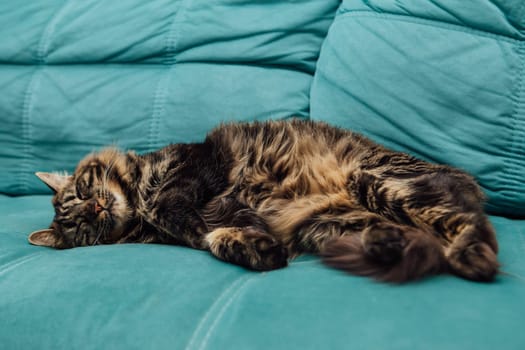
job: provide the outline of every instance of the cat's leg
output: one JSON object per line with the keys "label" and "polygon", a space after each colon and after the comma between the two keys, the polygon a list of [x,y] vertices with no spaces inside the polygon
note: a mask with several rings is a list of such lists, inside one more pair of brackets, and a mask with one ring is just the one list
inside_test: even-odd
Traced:
{"label": "cat's leg", "polygon": [[252,209],[238,201],[234,195],[224,195],[217,197],[208,203],[202,212],[202,216],[206,221],[211,230],[205,237],[208,249],[219,259],[256,270],[270,270],[287,266],[288,251],[280,241],[270,234],[266,222]]}
{"label": "cat's leg", "polygon": [[440,227],[445,235],[449,236],[451,242],[446,249],[446,256],[451,272],[466,278],[479,281],[491,281],[499,271],[499,265],[497,258],[498,247],[494,230],[487,217],[481,212],[451,212],[434,221],[434,227]]}
{"label": "cat's leg", "polygon": [[187,196],[176,194],[167,191],[156,199],[154,203],[141,214],[142,218],[158,232],[157,239],[158,243],[168,244],[183,245],[198,249],[207,249],[207,245],[204,239],[205,234],[210,230],[198,210],[194,208],[194,201]]}
{"label": "cat's leg", "polygon": [[401,250],[405,243],[402,233],[403,226],[391,221],[384,217],[358,206],[335,210],[329,206],[325,210],[321,210],[299,224],[295,229],[296,233],[293,240],[290,244],[293,250],[302,253],[318,253],[323,250],[325,243],[341,236],[346,236],[355,235],[359,237],[365,247],[365,251],[373,258],[384,261],[392,262],[398,259]]}
{"label": "cat's leg", "polygon": [[483,211],[483,196],[478,186],[471,177],[457,170],[446,167],[424,165],[427,163],[418,163],[417,171],[409,167],[396,173],[389,170],[355,174],[350,183],[350,189],[359,199],[361,204],[369,210],[403,224],[424,229],[435,234],[444,245],[447,262],[452,272],[466,278],[481,281],[491,281],[497,273],[499,265],[496,256],[498,248],[494,230]]}
{"label": "cat's leg", "polygon": [[144,156],[145,164],[150,164],[143,173],[144,180],[147,184],[139,199],[137,212],[141,218],[158,231],[158,239],[160,243],[188,245],[193,248],[202,249],[208,248],[204,237],[211,230],[202,215],[202,210],[211,199],[223,192],[228,185],[228,174],[231,161],[228,154],[218,144],[207,138],[203,143],[185,144],[174,144],[154,153]]}
{"label": "cat's leg", "polygon": [[205,238],[212,254],[221,260],[243,266],[254,270],[263,271],[277,269],[287,266],[288,256],[288,252],[284,245],[272,236],[259,228],[252,226],[246,227],[220,227],[207,234]]}
{"label": "cat's leg", "polygon": [[298,226],[295,241],[291,243],[295,251],[321,254],[328,265],[359,275],[370,276],[384,281],[399,282],[420,278],[432,274],[442,272],[444,268],[444,255],[443,248],[437,239],[429,233],[417,228],[395,222],[385,217],[358,206],[355,207],[335,210],[330,208],[318,213]]}

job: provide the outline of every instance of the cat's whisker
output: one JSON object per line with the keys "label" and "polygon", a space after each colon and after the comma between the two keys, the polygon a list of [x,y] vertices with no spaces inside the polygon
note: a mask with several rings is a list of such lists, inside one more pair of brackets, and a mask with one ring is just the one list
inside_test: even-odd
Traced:
{"label": "cat's whisker", "polygon": [[97,228],[96,230],[97,236],[92,245],[95,245],[99,243],[101,237],[103,237],[105,242],[107,239],[107,235],[106,235],[109,230],[110,225],[110,221],[108,219],[104,218],[99,222],[97,224]]}
{"label": "cat's whisker", "polygon": [[103,230],[104,234],[104,237],[107,241],[107,233],[108,235],[111,227],[111,222],[108,218],[105,222],[105,225]]}
{"label": "cat's whisker", "polygon": [[95,234],[97,234],[97,236],[91,245],[96,245],[96,243],[97,243],[100,236],[100,234],[101,222],[97,222],[95,226]]}
{"label": "cat's whisker", "polygon": [[92,245],[94,246],[97,245],[98,242],[101,236],[102,232],[103,231],[100,231],[97,236]]}

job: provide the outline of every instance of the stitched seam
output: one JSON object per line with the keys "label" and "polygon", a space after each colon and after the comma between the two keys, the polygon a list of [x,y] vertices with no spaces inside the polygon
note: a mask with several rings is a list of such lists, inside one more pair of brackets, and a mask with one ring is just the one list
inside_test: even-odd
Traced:
{"label": "stitched seam", "polygon": [[45,29],[39,43],[37,51],[37,63],[42,64],[46,63],[49,46],[51,42],[51,37],[55,30],[56,26],[58,22],[64,15],[69,7],[70,3],[66,0],[61,7],[55,14],[51,19]]}
{"label": "stitched seam", "polygon": [[524,90],[525,60],[525,41],[518,46],[518,53],[520,57],[520,66],[517,72],[517,80],[515,90],[511,97],[514,103],[512,114],[510,115],[511,121],[509,128],[509,156],[504,157],[504,169],[502,173],[502,177],[504,189],[500,192],[507,198],[514,198],[521,193],[520,189],[522,186],[519,180],[523,175],[520,166],[516,164],[516,160],[512,159],[511,155],[524,154],[520,152],[524,147],[525,124],[519,119],[522,109]]}
{"label": "stitched seam", "polygon": [[156,149],[158,145],[160,136],[160,116],[164,113],[165,109],[165,104],[167,92],[167,77],[171,69],[171,67],[167,73],[162,75],[157,84],[153,102],[152,113],[149,134],[149,147],[148,151],[152,151]]}
{"label": "stitched seam", "polygon": [[[209,322],[209,320],[215,312],[216,309],[221,308],[218,314],[219,316],[224,306],[228,304],[228,301],[224,302],[223,300],[229,297],[230,300],[237,294],[240,288],[245,285],[247,281],[254,277],[245,275],[237,279],[217,297],[203,317],[199,322],[199,323],[192,335],[185,349],[195,349],[198,336],[203,332],[205,327]],[[233,295],[229,294],[240,285],[241,286]],[[201,345],[197,348],[202,348],[202,342]],[[216,322],[213,320],[212,324]]]}
{"label": "stitched seam", "polygon": [[[518,11],[517,11],[519,15],[522,20],[522,21],[519,22],[520,27],[521,26],[525,26],[525,20],[524,22],[525,16],[525,2],[522,2],[522,4]],[[520,28],[520,32],[523,33],[525,33],[525,29]]]}
{"label": "stitched seam", "polygon": [[160,147],[160,125],[161,117],[165,112],[165,107],[167,100],[169,79],[175,66],[176,60],[176,49],[181,32],[176,32],[177,24],[181,23],[183,18],[184,18],[191,1],[189,0],[185,0],[180,5],[174,15],[168,31],[165,44],[165,52],[166,56],[162,63],[168,67],[166,72],[162,75],[157,84],[154,97],[149,135],[149,150],[151,151]]}
{"label": "stitched seam", "polygon": [[213,321],[211,325],[197,350],[202,350],[206,348],[213,332],[214,332],[219,322],[223,317],[226,311],[232,303],[255,277],[256,276],[251,276],[250,278],[246,279],[236,291],[226,302],[222,307],[216,317]]}
{"label": "stitched seam", "polygon": [[189,7],[190,9],[191,0],[183,0],[171,23],[168,35],[166,39],[165,50],[166,56],[164,60],[164,64],[172,66],[176,61],[176,52],[177,46],[180,42],[179,38],[182,37],[182,26],[178,26],[178,24],[183,23],[186,17],[187,11]]}
{"label": "stitched seam", "polygon": [[34,95],[33,93],[39,83],[38,68],[35,68],[24,95],[21,120],[22,124],[21,130],[22,134],[22,150],[21,163],[19,167],[19,189],[20,193],[29,193],[29,174],[31,171],[32,156],[33,151],[32,142],[32,134],[31,123],[30,123],[34,100]]}
{"label": "stitched seam", "polygon": [[[31,114],[33,109],[34,99],[34,92],[37,88],[40,81],[39,70],[38,65],[34,71],[24,95],[22,111],[22,140],[23,144],[22,148],[23,152],[22,159],[19,170],[19,184],[20,192],[25,193],[29,193],[29,174],[32,169],[32,158],[33,150],[32,141]],[[59,20],[65,12],[68,3],[65,1],[61,8],[54,14],[45,28],[39,42],[36,54],[37,64],[42,65],[46,63],[46,55],[49,47],[50,39]]]}
{"label": "stitched seam", "polygon": [[350,11],[348,12],[341,12],[334,22],[334,25],[343,19],[348,17],[359,18],[372,18],[394,20],[402,22],[411,23],[437,28],[460,32],[486,38],[495,39],[515,44],[516,42],[520,42],[521,40],[500,34],[497,34],[476,29],[430,19],[420,18],[416,18],[404,15],[381,13],[376,13],[368,11]]}
{"label": "stitched seam", "polygon": [[43,253],[34,253],[14,260],[12,260],[8,263],[1,266],[0,271],[0,276],[4,275],[5,274],[15,268],[32,260],[33,260],[41,255]]}

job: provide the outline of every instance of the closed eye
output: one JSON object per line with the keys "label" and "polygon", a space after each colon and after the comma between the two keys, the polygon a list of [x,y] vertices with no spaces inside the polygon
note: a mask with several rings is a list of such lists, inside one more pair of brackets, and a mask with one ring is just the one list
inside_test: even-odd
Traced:
{"label": "closed eye", "polygon": [[97,177],[100,177],[102,170],[97,166],[89,166],[82,172],[78,175],[75,186],[76,194],[79,199],[83,200],[88,199],[92,196],[93,192],[93,186],[95,181]]}
{"label": "closed eye", "polygon": [[63,202],[69,202],[77,198],[75,195],[71,194],[67,196],[63,199]]}
{"label": "closed eye", "polygon": [[67,217],[56,215],[53,221],[57,223],[62,227],[66,229],[71,229],[77,226],[76,222],[75,222],[71,220]]}
{"label": "closed eye", "polygon": [[85,182],[81,180],[79,180],[76,185],[75,187],[76,193],[76,197],[82,200],[84,200],[88,199],[89,195],[89,188]]}
{"label": "closed eye", "polygon": [[77,224],[73,222],[66,222],[62,223],[62,226],[67,229],[71,229],[77,226]]}

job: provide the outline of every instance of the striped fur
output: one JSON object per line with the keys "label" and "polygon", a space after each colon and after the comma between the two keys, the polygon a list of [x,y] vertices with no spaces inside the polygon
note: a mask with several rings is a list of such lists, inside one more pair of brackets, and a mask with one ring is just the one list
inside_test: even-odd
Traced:
{"label": "striped fur", "polygon": [[303,253],[320,254],[327,264],[355,274],[370,276],[387,281],[402,282],[437,273],[450,272],[472,280],[491,281],[498,272],[497,245],[494,231],[483,211],[483,194],[472,177],[457,169],[425,162],[403,153],[391,151],[358,134],[317,122],[293,120],[222,125],[210,132],[203,143],[170,145],[156,152],[143,155],[109,149],[88,156],[80,162],[73,176],[45,174],[40,176],[56,193],[53,199],[56,215],[50,229],[40,231],[29,239],[32,243],[64,248],[86,245],[132,242],[152,242],[183,245],[208,250],[218,258],[257,270],[269,270],[285,266],[289,259]]}

